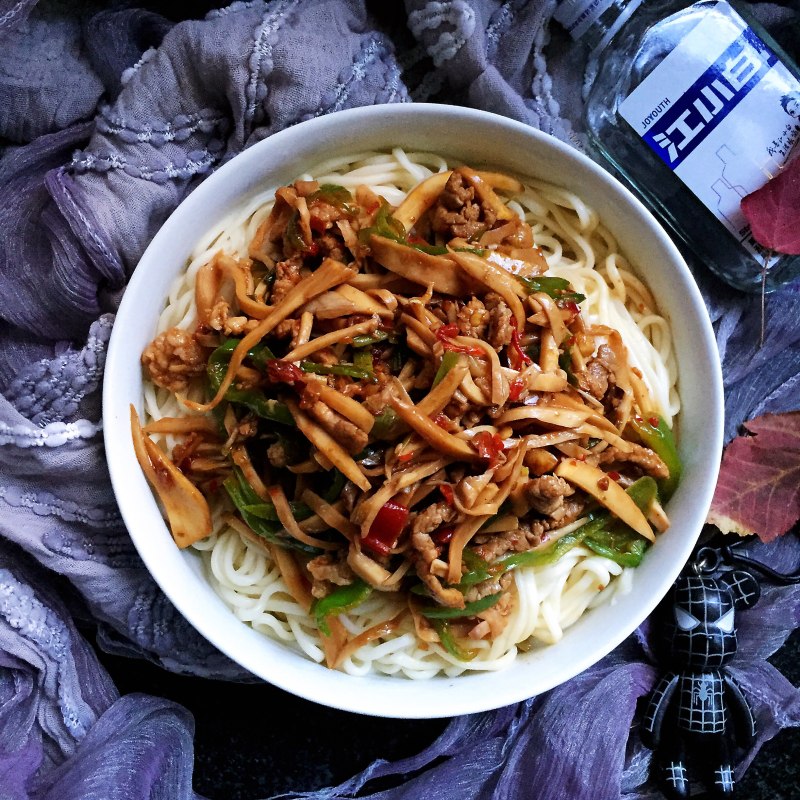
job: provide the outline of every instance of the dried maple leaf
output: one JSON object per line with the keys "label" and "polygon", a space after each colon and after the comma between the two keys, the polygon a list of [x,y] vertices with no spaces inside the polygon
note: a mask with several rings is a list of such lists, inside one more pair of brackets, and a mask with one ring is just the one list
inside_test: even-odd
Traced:
{"label": "dried maple leaf", "polygon": [[762,187],[748,195],[741,202],[741,208],[750,225],[752,234],[756,241],[764,247],[775,252],[792,255],[800,255],[800,157],[796,157]]}
{"label": "dried maple leaf", "polygon": [[750,435],[739,436],[730,443],[724,453],[719,477],[708,520],[724,533],[755,534],[763,541],[770,541],[787,532],[800,517],[800,411],[761,416],[744,424]]}

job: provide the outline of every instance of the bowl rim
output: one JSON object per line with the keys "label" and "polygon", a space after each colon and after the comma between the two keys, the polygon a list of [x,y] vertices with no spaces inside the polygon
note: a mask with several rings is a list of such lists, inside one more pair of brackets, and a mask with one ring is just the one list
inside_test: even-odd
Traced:
{"label": "bowl rim", "polygon": [[[560,140],[520,122],[488,112],[457,106],[416,103],[349,109],[302,122],[258,142],[218,168],[180,203],[158,230],[141,257],[122,298],[108,348],[103,395],[104,441],[112,485],[126,528],[147,569],[166,596],[199,633],[233,661],[276,686],[298,696],[331,707],[362,714],[409,719],[440,718],[498,708],[550,690],[598,662],[629,636],[653,611],[683,567],[703,526],[698,520],[696,535],[685,537],[667,568],[654,577],[658,584],[628,623],[607,636],[601,647],[590,648],[556,674],[539,676],[532,691],[522,681],[501,680],[509,671],[469,673],[453,678],[438,676],[423,682],[389,676],[356,677],[328,669],[236,620],[230,611],[231,620],[288,654],[286,667],[272,669],[238,644],[238,639],[222,626],[214,626],[168,572],[169,567],[152,544],[153,530],[142,531],[140,489],[144,476],[131,476],[132,446],[126,446],[127,426],[120,435],[110,423],[129,402],[121,381],[109,379],[131,370],[124,356],[123,337],[128,325],[136,325],[134,300],[143,289],[161,248],[184,218],[200,210],[203,204],[239,170],[256,169],[265,153],[278,150],[301,132],[309,138],[337,132],[337,126],[368,125],[376,119],[390,117],[400,125],[423,121],[486,125],[529,138],[533,146],[552,150],[557,158],[576,162],[632,209],[681,279],[702,337],[699,348],[706,359],[708,404],[720,411],[707,422],[705,448],[699,459],[707,481],[698,489],[695,505],[709,510],[722,450],[723,408],[722,374],[713,331],[702,297],[680,252],[650,211],[620,182],[590,158]],[[470,686],[474,691],[440,691],[458,685]],[[267,648],[280,664],[285,661],[276,650]],[[435,686],[437,694],[424,689],[423,683]],[[221,221],[227,212],[221,208],[216,218]],[[243,192],[239,202],[245,202],[250,196]],[[158,514],[155,500],[150,492],[152,504]],[[389,708],[379,707],[388,700]]]}

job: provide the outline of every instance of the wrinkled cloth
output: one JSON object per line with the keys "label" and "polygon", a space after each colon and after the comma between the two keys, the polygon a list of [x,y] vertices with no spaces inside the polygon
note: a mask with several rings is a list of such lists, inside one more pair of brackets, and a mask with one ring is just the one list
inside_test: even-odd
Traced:
{"label": "wrinkled cloth", "polygon": [[[361,0],[253,0],[175,24],[151,11],[96,2],[71,9],[71,2],[0,1],[0,476],[0,798],[192,798],[192,719],[184,709],[158,698],[119,695],[72,619],[91,618],[101,649],[151,660],[175,671],[245,681],[249,676],[195,633],[156,587],[133,548],[116,508],[103,457],[100,391],[106,349],[120,296],[150,238],[180,201],[210,172],[251,144],[304,119],[359,105],[433,99],[466,104],[510,116],[579,146],[583,59],[549,23],[556,0],[407,0],[405,13],[372,17]],[[650,755],[635,735],[638,702],[652,687],[658,671],[647,624],[600,664],[547,694],[496,712],[457,718],[428,750],[399,763],[378,762],[340,787],[300,796],[335,798],[369,791],[369,780],[396,776],[402,785],[371,796],[383,798],[656,797],[646,778]],[[750,416],[798,408],[800,392],[800,285],[788,286],[767,298],[767,339],[759,349],[760,300],[729,290],[699,266],[696,271],[717,336],[726,387],[726,439]],[[741,766],[749,764],[760,744],[784,727],[800,724],[799,693],[765,660],[800,623],[800,588],[767,586],[760,604],[741,615],[740,652],[731,667],[756,711],[760,738]],[[792,569],[800,559],[795,537],[753,548],[758,557]],[[756,6],[764,21],[785,29],[798,18],[788,4]]]}

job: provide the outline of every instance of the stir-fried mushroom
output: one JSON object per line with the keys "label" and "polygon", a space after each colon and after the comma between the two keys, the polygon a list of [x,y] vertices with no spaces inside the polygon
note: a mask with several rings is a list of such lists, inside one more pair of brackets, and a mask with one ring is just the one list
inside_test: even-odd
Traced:
{"label": "stir-fried mushroom", "polygon": [[312,416],[319,421],[322,426],[326,430],[353,455],[363,450],[368,441],[368,434],[320,401],[315,401],[307,408]]}

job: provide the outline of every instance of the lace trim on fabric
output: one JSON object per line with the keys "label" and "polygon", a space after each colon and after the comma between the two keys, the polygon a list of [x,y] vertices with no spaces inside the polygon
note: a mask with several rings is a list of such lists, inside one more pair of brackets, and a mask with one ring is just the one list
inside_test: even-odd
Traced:
{"label": "lace trim on fabric", "polygon": [[[74,665],[71,649],[71,635],[65,624],[55,613],[36,598],[31,587],[20,581],[7,569],[0,569],[0,616],[23,637],[29,641],[32,651],[47,654],[49,662],[54,665]],[[75,698],[67,696],[65,692],[69,687],[79,688],[78,681],[57,680],[55,684],[58,708],[65,727],[76,740],[83,739],[95,719],[82,719]]]}
{"label": "lace trim on fabric", "polygon": [[9,402],[35,425],[44,426],[61,421],[77,413],[81,401],[99,385],[105,363],[106,347],[110,337],[113,318],[108,315],[101,318],[91,326],[85,347],[79,351],[68,351],[53,359],[44,359],[21,371],[10,385],[6,396]]}
{"label": "lace trim on fabric", "polygon": [[35,492],[24,489],[18,486],[0,486],[0,499],[11,507],[28,509],[40,516],[56,516],[66,521],[73,522],[79,522],[94,527],[122,529],[124,525],[118,511],[100,508],[87,508],[73,501],[62,500],[46,492]]}
{"label": "lace trim on fabric", "polygon": [[148,143],[156,147],[161,147],[168,142],[184,142],[197,132],[210,135],[216,132],[223,134],[229,126],[229,119],[212,109],[204,109],[189,115],[182,114],[162,124],[147,125],[140,127],[130,124],[123,119],[114,117],[109,106],[102,106],[96,121],[97,130],[106,134],[118,136],[120,140],[127,144]]}
{"label": "lace trim on fabric", "polygon": [[341,77],[335,89],[325,97],[313,116],[319,116],[343,109],[347,103],[353,88],[366,77],[368,67],[375,62],[382,63],[386,66],[389,72],[383,92],[385,98],[382,102],[392,103],[400,96],[404,101],[408,100],[408,95],[402,83],[400,70],[392,58],[392,46],[384,36],[377,34],[369,39],[362,47],[360,54],[350,68],[348,77]]}
{"label": "lace trim on fabric", "polygon": [[79,150],[74,154],[70,167],[79,173],[91,171],[103,173],[113,170],[120,170],[129,176],[162,184],[172,179],[185,179],[208,172],[219,158],[219,151],[223,145],[219,141],[216,154],[211,152],[212,142],[207,149],[190,151],[185,158],[181,156],[157,168],[143,163],[137,164],[130,163],[127,159],[114,153],[104,154],[96,154]]}
{"label": "lace trim on fabric", "polygon": [[453,0],[453,2],[441,2],[433,0],[421,9],[410,13],[408,17],[409,29],[416,38],[421,39],[425,31],[432,31],[446,24],[453,27],[452,31],[442,30],[436,41],[426,47],[436,67],[453,58],[474,32],[476,22],[475,11],[463,0]]}
{"label": "lace trim on fabric", "polygon": [[263,121],[265,114],[263,103],[268,93],[265,74],[273,68],[272,54],[273,47],[277,42],[277,34],[289,14],[297,4],[297,0],[276,0],[264,15],[254,37],[253,49],[248,60],[250,74],[245,90],[246,105],[244,118],[246,137],[251,134],[255,125]]}
{"label": "lace trim on fabric", "polygon": [[57,422],[51,423],[40,429],[33,429],[27,424],[23,424],[12,426],[0,421],[0,445],[11,445],[22,448],[47,446],[48,447],[58,447],[77,439],[91,439],[102,430],[102,422],[94,423],[87,420],[78,420],[70,423]]}

